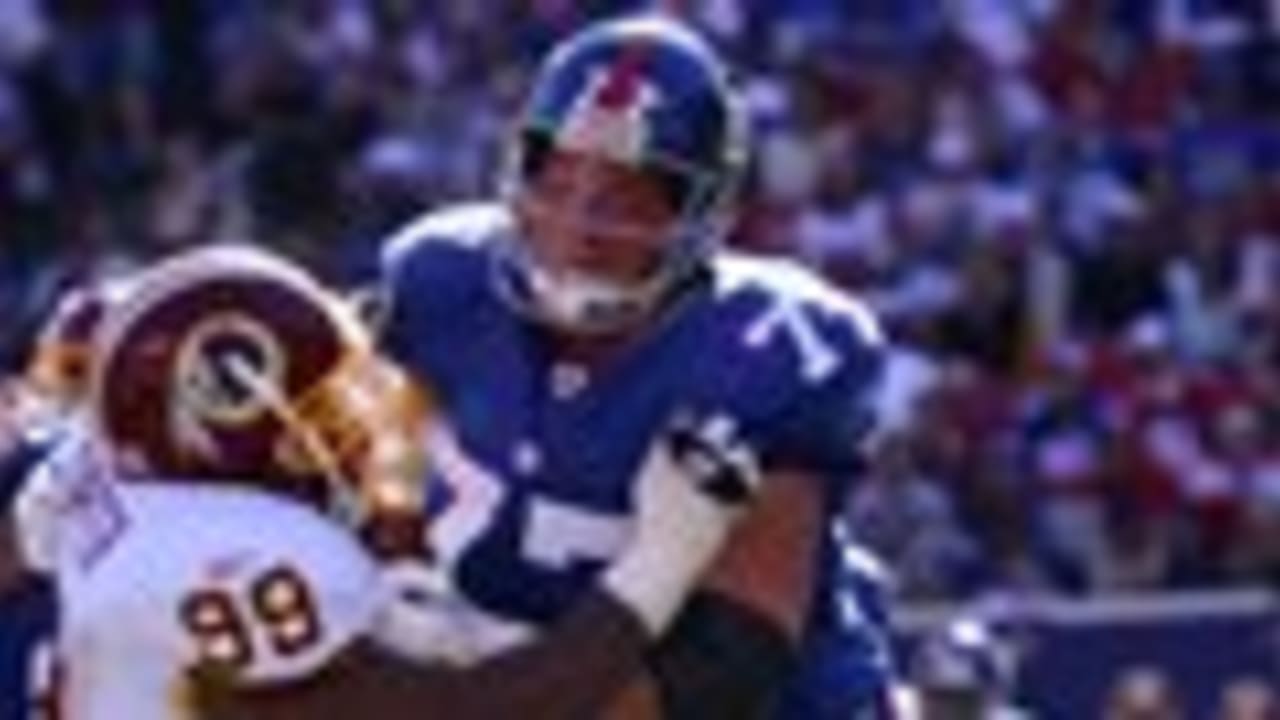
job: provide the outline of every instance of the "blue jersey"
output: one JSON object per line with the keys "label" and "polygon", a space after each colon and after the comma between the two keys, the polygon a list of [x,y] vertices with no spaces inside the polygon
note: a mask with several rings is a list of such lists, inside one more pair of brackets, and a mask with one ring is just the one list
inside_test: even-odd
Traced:
{"label": "blue jersey", "polygon": [[890,592],[889,574],[878,560],[854,542],[843,522],[837,518],[830,523],[820,566],[823,570],[815,604],[805,631],[803,660],[800,670],[785,689],[782,708],[776,720],[804,720],[834,718],[846,720],[879,720],[894,717],[892,693],[897,672],[892,645],[888,600]]}
{"label": "blue jersey", "polygon": [[[384,277],[387,307],[383,336],[385,349],[433,389],[455,436],[458,449],[486,480],[480,509],[471,508],[467,541],[452,564],[459,588],[482,609],[507,618],[541,625],[563,612],[628,538],[631,482],[649,445],[676,413],[729,414],[767,466],[807,470],[823,480],[833,515],[844,494],[843,485],[859,465],[862,443],[872,423],[871,392],[879,370],[881,337],[866,309],[793,262],[723,254],[694,286],[685,291],[648,331],[601,367],[570,366],[559,360],[546,336],[504,300],[497,288],[492,244],[514,230],[508,214],[499,206],[477,204],[430,216],[407,228],[386,250]],[[825,667],[857,668],[845,655],[867,656],[866,644],[841,630],[853,616],[841,604],[858,603],[835,532],[822,547],[824,573],[806,637],[813,661]],[[842,679],[835,689],[851,698],[857,687],[876,682],[860,676]],[[822,672],[801,673],[828,692]]]}

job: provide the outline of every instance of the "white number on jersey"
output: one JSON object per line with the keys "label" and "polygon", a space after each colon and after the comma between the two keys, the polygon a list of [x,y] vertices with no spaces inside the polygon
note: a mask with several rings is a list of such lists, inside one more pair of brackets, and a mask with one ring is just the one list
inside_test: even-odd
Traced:
{"label": "white number on jersey", "polygon": [[616,515],[595,513],[588,509],[548,499],[535,497],[530,501],[529,520],[522,539],[521,553],[525,559],[544,567],[555,569],[568,569],[580,561],[605,561],[613,557],[627,540],[628,524]]}
{"label": "white number on jersey", "polygon": [[793,346],[801,361],[801,375],[808,382],[816,384],[826,379],[837,370],[841,362],[840,354],[823,338],[821,331],[810,316],[811,311],[798,300],[775,296],[768,308],[746,331],[744,341],[748,347],[759,348],[770,344],[775,337],[781,336]]}
{"label": "white number on jersey", "polygon": [[[502,481],[467,455],[448,432],[442,429],[432,437],[431,453],[439,472],[437,480],[447,485],[453,498],[433,524],[433,537],[436,549],[446,565],[458,559],[474,543],[492,528],[502,504],[511,499]],[[520,534],[518,552],[523,560],[550,570],[564,570],[579,561],[604,561],[614,556],[627,540],[629,525],[625,518],[601,513],[548,498],[528,497],[528,519]]]}

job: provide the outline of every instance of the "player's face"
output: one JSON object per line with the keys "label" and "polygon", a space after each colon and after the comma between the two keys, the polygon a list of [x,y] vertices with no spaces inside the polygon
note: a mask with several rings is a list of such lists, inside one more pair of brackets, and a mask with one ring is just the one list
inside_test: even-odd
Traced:
{"label": "player's face", "polygon": [[567,151],[551,150],[536,175],[528,179],[514,207],[534,260],[549,272],[578,274],[625,286],[638,284],[652,277],[661,264],[665,244],[672,235],[678,215],[658,179],[642,170],[605,159]]}

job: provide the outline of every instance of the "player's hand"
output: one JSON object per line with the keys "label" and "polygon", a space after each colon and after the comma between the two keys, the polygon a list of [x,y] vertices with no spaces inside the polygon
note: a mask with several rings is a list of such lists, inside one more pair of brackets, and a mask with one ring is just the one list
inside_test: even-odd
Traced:
{"label": "player's hand", "polygon": [[731,531],[759,489],[761,475],[755,455],[729,417],[718,415],[700,418],[682,414],[655,440],[634,482],[635,526],[632,542],[604,575],[604,584],[613,595],[632,608],[654,635],[662,634],[682,602],[723,547]]}

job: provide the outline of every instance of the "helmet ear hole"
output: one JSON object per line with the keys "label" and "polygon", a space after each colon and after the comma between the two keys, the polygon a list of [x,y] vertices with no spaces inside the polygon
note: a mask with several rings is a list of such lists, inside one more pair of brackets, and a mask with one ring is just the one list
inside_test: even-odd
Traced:
{"label": "helmet ear hole", "polygon": [[687,212],[700,212],[701,208],[695,206],[702,201],[696,193],[696,182],[686,174],[678,170],[670,168],[656,162],[649,162],[646,169],[657,181],[671,209],[681,215]]}
{"label": "helmet ear hole", "polygon": [[552,139],[549,133],[535,129],[526,129],[520,133],[519,143],[515,171],[520,182],[530,181],[537,177],[545,166],[553,146]]}

